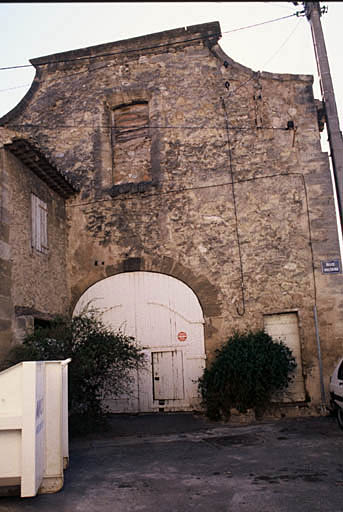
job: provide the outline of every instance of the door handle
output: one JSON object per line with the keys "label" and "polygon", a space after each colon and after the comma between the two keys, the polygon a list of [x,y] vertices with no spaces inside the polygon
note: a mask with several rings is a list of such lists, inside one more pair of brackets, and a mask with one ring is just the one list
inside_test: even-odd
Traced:
{"label": "door handle", "polygon": [[159,377],[154,377],[154,380],[159,381]]}

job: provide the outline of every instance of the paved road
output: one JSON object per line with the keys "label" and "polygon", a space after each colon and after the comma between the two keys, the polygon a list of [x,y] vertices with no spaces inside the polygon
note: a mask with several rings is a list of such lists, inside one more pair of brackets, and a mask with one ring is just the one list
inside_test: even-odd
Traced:
{"label": "paved road", "polygon": [[167,415],[124,416],[113,418],[111,431],[104,436],[72,441],[71,446],[71,464],[65,475],[65,485],[61,492],[51,495],[40,495],[34,498],[1,497],[0,512],[145,512],[212,512],[326,512],[343,511],[343,434],[332,417],[277,420],[243,426],[232,426],[208,422],[204,418],[187,414],[171,414]]}

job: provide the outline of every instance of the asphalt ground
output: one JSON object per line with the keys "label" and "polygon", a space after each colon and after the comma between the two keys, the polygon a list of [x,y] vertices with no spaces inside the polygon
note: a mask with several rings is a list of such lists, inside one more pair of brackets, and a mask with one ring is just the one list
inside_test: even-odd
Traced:
{"label": "asphalt ground", "polygon": [[143,511],[158,512],[232,512],[326,512],[343,511],[343,433],[332,416],[262,421],[243,426],[210,422],[197,414],[167,414],[127,416],[114,416],[111,421],[111,429],[107,434],[72,440],[70,447],[70,466],[65,472],[64,488],[58,493],[22,499],[16,496],[0,498],[0,512],[129,512]]}

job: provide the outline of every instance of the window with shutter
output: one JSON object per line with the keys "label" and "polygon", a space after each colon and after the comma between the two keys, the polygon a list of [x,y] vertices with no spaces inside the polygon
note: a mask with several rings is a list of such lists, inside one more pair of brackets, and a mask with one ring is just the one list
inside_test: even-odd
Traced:
{"label": "window with shutter", "polygon": [[33,248],[40,252],[44,253],[48,253],[48,244],[47,221],[47,204],[34,194],[31,194],[31,199],[32,231],[32,238],[31,244]]}
{"label": "window with shutter", "polygon": [[127,105],[123,105],[114,109],[112,113],[113,137],[112,136],[113,150],[114,176],[114,184],[119,185],[123,183],[138,183],[151,181],[151,164],[150,160],[151,140],[149,130],[149,107],[148,102],[137,102]]}

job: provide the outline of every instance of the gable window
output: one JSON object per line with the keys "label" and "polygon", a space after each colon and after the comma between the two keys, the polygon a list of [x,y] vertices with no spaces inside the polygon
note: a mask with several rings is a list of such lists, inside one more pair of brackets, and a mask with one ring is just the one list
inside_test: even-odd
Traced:
{"label": "gable window", "polygon": [[40,252],[44,253],[48,253],[48,244],[47,221],[47,204],[39,198],[39,197],[32,193],[31,196],[31,205],[32,227],[32,233],[31,244],[33,248]]}
{"label": "gable window", "polygon": [[151,181],[151,140],[149,130],[149,107],[148,102],[144,101],[130,103],[114,108],[112,114],[112,124],[113,128],[112,137],[113,157],[114,179],[114,184],[119,185],[125,183],[138,183]]}

